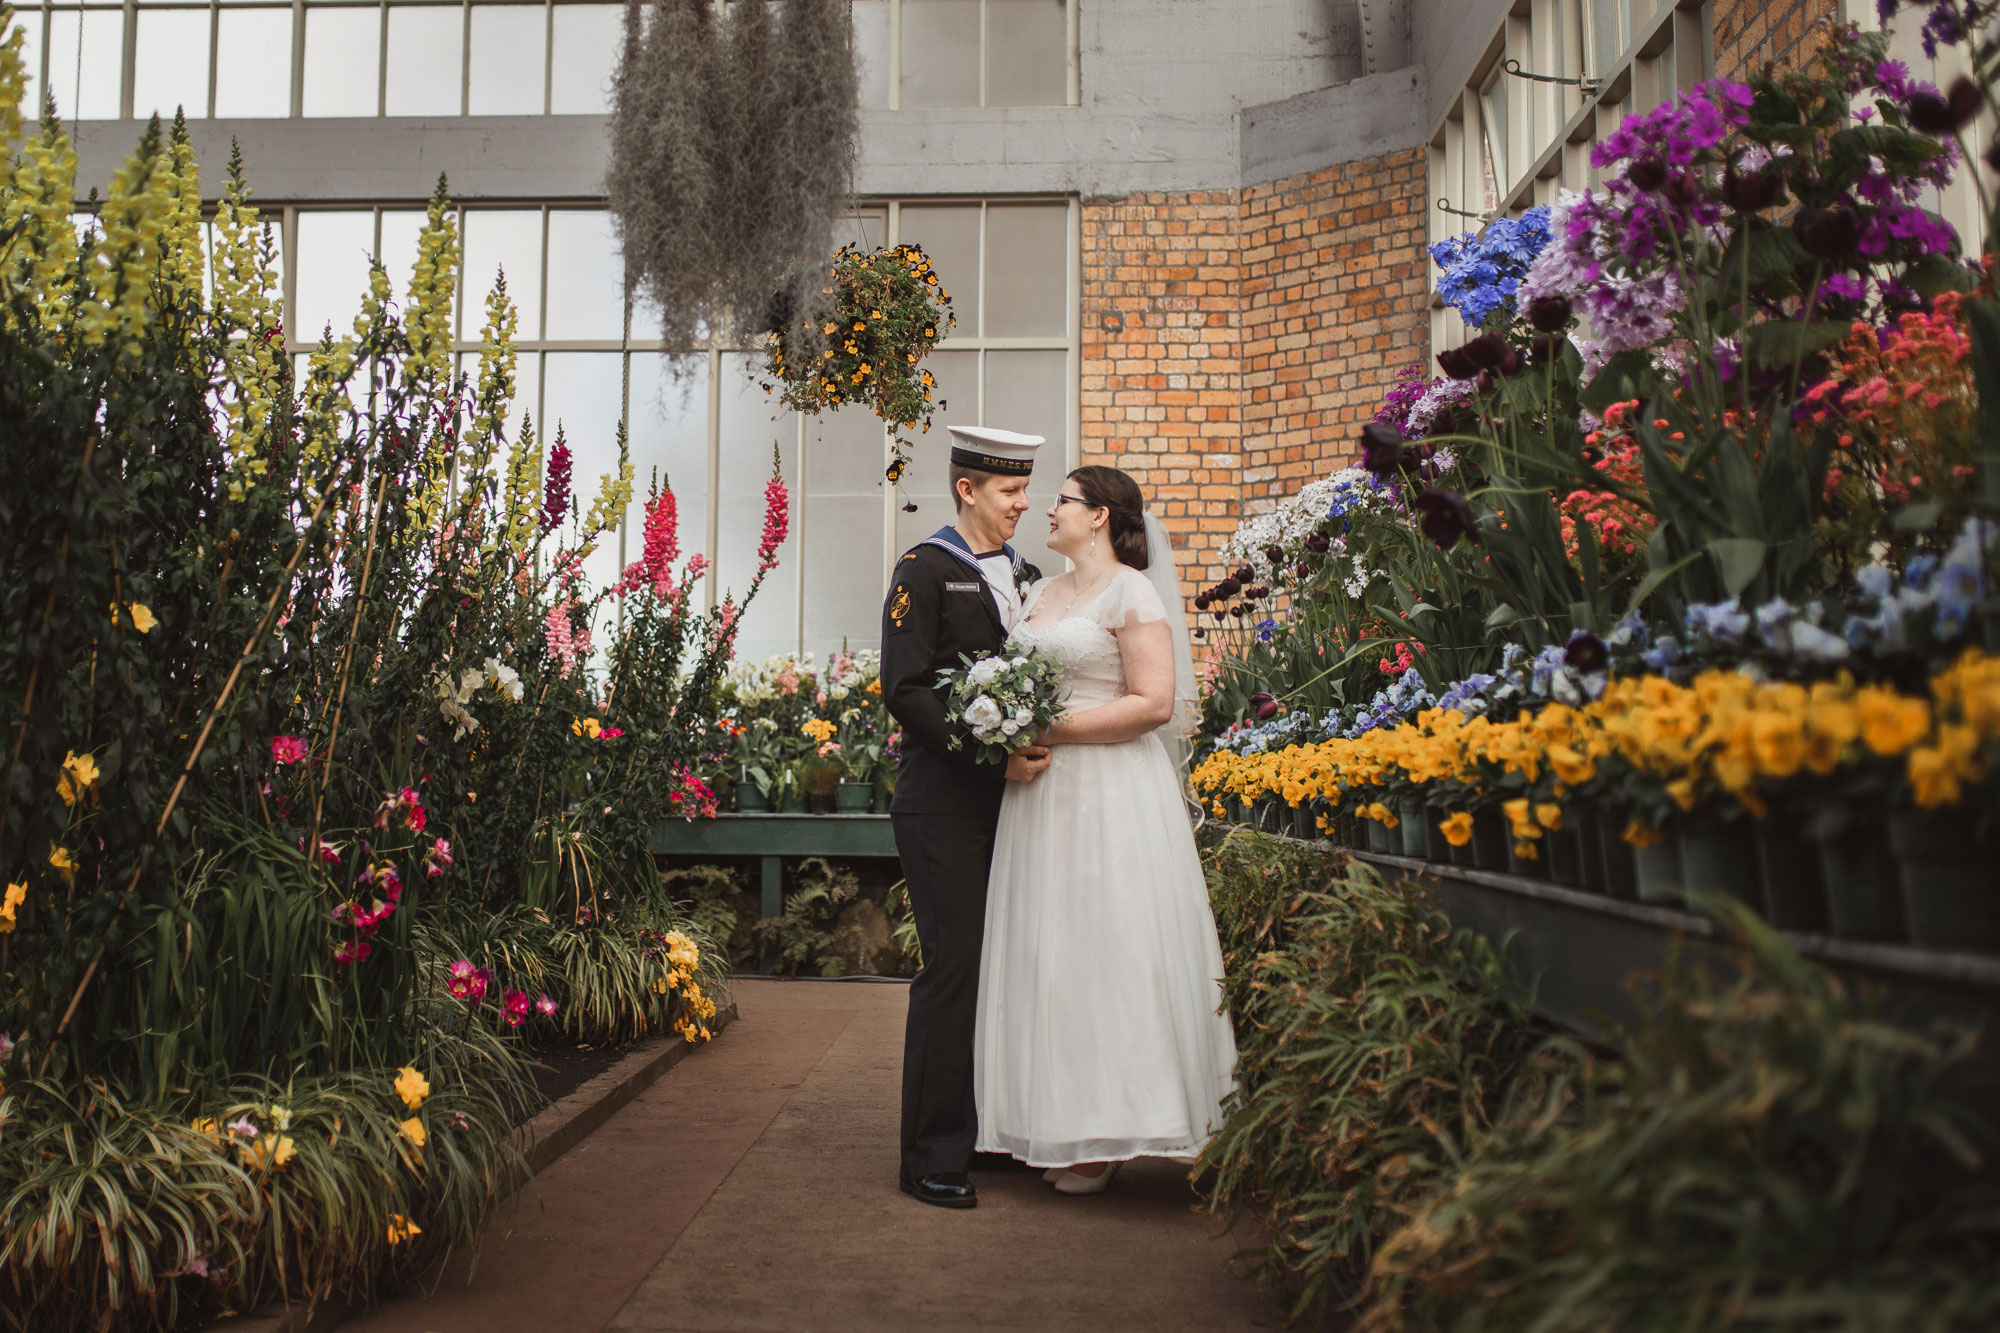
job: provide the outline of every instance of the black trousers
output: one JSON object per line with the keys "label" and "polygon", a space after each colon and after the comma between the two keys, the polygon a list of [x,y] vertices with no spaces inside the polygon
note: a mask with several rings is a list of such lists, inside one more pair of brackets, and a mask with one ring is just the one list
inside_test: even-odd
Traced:
{"label": "black trousers", "polygon": [[922,950],[922,967],[910,986],[903,1072],[901,1128],[901,1173],[912,1181],[931,1174],[967,1172],[978,1132],[973,1079],[973,1048],[987,886],[998,821],[994,817],[910,813],[891,815],[893,829]]}

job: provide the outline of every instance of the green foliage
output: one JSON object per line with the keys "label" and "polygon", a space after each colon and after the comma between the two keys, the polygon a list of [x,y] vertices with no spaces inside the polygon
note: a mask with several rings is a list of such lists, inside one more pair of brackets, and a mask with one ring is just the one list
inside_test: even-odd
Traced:
{"label": "green foliage", "polygon": [[759,942],[772,947],[786,972],[812,971],[821,976],[838,976],[846,973],[846,962],[833,948],[831,933],[841,909],[860,895],[860,882],[852,870],[819,857],[803,859],[796,868],[797,887],[786,895],[783,915],[759,921],[754,932]]}
{"label": "green foliage", "polygon": [[1735,903],[1704,903],[1729,929],[1728,944],[1674,949],[1661,976],[1636,983],[1641,1017],[1604,1051],[1538,1031],[1509,992],[1489,950],[1460,942],[1420,888],[1388,885],[1370,871],[1240,832],[1206,855],[1242,1053],[1228,1123],[1205,1152],[1215,1205],[1256,1215],[1270,1233],[1263,1273],[1289,1297],[1294,1315],[1354,1309],[1361,1329],[1584,1330],[1985,1328],[2000,1314],[2000,1183],[1992,1165],[1993,1129],[1954,1099],[1953,1078],[1972,1037],[1961,1031],[1918,1032],[1891,1022]]}
{"label": "green foliage", "polygon": [[[1402,1216],[1432,1189],[1441,1162],[1490,1123],[1497,1099],[1535,1039],[1523,1010],[1510,999],[1484,943],[1454,939],[1443,915],[1421,892],[1387,883],[1358,863],[1321,868],[1316,876],[1282,864],[1288,853],[1263,852],[1267,840],[1245,833],[1207,861],[1219,919],[1235,904],[1253,906],[1245,922],[1223,927],[1231,948],[1228,988],[1239,1033],[1238,1089],[1228,1105],[1229,1120],[1202,1155],[1202,1165],[1215,1168],[1212,1202],[1235,1213],[1254,1212],[1271,1233],[1262,1274],[1289,1294],[1294,1314],[1356,1301],[1374,1253]],[[1230,878],[1246,867],[1255,882],[1247,891]]]}

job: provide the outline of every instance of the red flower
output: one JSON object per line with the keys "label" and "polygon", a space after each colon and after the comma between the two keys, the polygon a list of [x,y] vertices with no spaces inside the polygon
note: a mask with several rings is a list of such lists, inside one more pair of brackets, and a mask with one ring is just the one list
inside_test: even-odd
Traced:
{"label": "red flower", "polygon": [[774,472],[765,489],[766,509],[763,531],[758,548],[759,574],[766,572],[777,565],[776,552],[789,532],[788,492],[774,459]]}
{"label": "red flower", "polygon": [[302,762],[307,758],[307,747],[302,739],[292,736],[278,736],[271,739],[271,751],[274,764],[285,765]]}

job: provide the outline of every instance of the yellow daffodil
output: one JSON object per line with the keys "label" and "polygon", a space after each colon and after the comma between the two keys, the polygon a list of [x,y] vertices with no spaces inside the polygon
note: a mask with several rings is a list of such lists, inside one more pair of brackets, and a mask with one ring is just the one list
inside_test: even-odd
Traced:
{"label": "yellow daffodil", "polygon": [[402,1067],[398,1072],[394,1085],[396,1091],[405,1103],[407,1109],[416,1110],[430,1093],[431,1089],[425,1077],[413,1067]]}

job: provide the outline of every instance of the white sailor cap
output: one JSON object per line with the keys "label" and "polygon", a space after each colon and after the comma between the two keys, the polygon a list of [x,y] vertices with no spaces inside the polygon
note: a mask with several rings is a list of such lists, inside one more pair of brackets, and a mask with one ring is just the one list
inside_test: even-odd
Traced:
{"label": "white sailor cap", "polygon": [[947,426],[953,439],[951,462],[958,467],[1006,475],[1029,475],[1032,469],[1035,450],[1045,442],[1045,437],[980,426]]}

